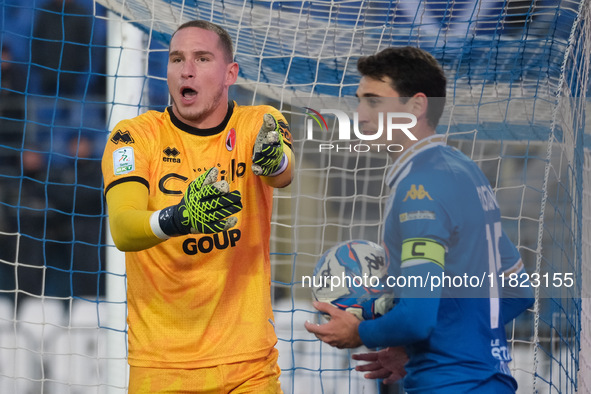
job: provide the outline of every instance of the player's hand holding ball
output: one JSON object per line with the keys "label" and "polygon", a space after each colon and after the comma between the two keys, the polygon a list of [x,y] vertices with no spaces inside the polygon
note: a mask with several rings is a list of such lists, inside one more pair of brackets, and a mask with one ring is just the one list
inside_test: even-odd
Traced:
{"label": "player's hand holding ball", "polygon": [[284,152],[284,144],[282,135],[279,129],[279,123],[273,115],[266,113],[263,117],[263,124],[256,138],[253,150],[252,163],[252,170],[255,175],[270,176],[275,176],[281,174],[287,167],[288,163],[288,159]]}
{"label": "player's hand holding ball", "polygon": [[218,173],[217,168],[213,167],[192,182],[187,189],[180,203],[161,210],[158,214],[158,221],[163,232],[169,236],[192,234],[210,234],[222,232],[236,225],[238,218],[230,216],[242,210],[241,194],[237,190],[230,192],[228,181],[217,181]]}

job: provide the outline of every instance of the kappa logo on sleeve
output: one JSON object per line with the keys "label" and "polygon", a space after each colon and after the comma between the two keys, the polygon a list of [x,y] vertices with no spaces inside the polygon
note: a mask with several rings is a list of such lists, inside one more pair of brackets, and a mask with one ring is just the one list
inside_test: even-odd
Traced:
{"label": "kappa logo on sleeve", "polygon": [[134,143],[134,140],[131,135],[129,131],[125,131],[117,130],[111,138],[111,141],[116,144],[119,144],[119,142],[122,142],[126,144],[130,144]]}
{"label": "kappa logo on sleeve", "polygon": [[126,174],[134,170],[135,168],[134,150],[130,147],[126,147],[117,150],[113,152],[113,157],[114,175],[121,175]]}
{"label": "kappa logo on sleeve", "polygon": [[423,185],[419,185],[418,187],[414,184],[412,184],[405,197],[403,200],[403,202],[407,201],[407,199],[418,200],[423,200],[424,198],[428,198],[429,200],[433,200],[429,194],[425,189]]}

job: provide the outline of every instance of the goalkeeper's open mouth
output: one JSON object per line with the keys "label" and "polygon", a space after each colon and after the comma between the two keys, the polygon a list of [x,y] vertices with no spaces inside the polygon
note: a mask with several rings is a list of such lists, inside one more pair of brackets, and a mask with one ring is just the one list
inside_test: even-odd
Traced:
{"label": "goalkeeper's open mouth", "polygon": [[180,90],[179,88],[180,98],[183,106],[184,105],[190,105],[194,103],[197,98],[198,94],[197,90],[193,89],[192,87],[186,86],[181,86]]}
{"label": "goalkeeper's open mouth", "polygon": [[194,101],[198,94],[198,92],[192,88],[188,87],[182,87],[180,91],[182,99],[186,104],[190,103]]}

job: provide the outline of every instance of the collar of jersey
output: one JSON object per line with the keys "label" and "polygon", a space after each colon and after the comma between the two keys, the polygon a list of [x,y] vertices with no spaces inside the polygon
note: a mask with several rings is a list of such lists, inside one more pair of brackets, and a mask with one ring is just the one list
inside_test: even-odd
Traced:
{"label": "collar of jersey", "polygon": [[414,144],[400,155],[389,170],[386,178],[386,182],[391,188],[395,183],[396,179],[411,160],[418,154],[436,146],[445,145],[445,136],[440,134],[435,134],[422,139]]}
{"label": "collar of jersey", "polygon": [[217,126],[211,128],[203,129],[197,128],[189,125],[183,122],[175,116],[172,110],[172,107],[167,107],[167,112],[168,112],[172,122],[176,127],[183,131],[194,135],[203,136],[210,136],[218,134],[222,132],[226,127],[233,113],[233,110],[235,105],[235,101],[229,101],[227,113],[223,121]]}

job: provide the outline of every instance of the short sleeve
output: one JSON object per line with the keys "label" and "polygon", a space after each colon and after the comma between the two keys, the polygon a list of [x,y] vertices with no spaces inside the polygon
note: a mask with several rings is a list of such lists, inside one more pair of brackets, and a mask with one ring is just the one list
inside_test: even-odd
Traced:
{"label": "short sleeve", "polygon": [[109,190],[113,185],[126,181],[137,181],[145,184],[149,189],[149,170],[150,166],[149,157],[151,156],[149,145],[145,142],[148,138],[134,126],[133,120],[126,120],[118,123],[110,134],[106,143],[102,159],[102,170],[105,183],[105,192]]}

